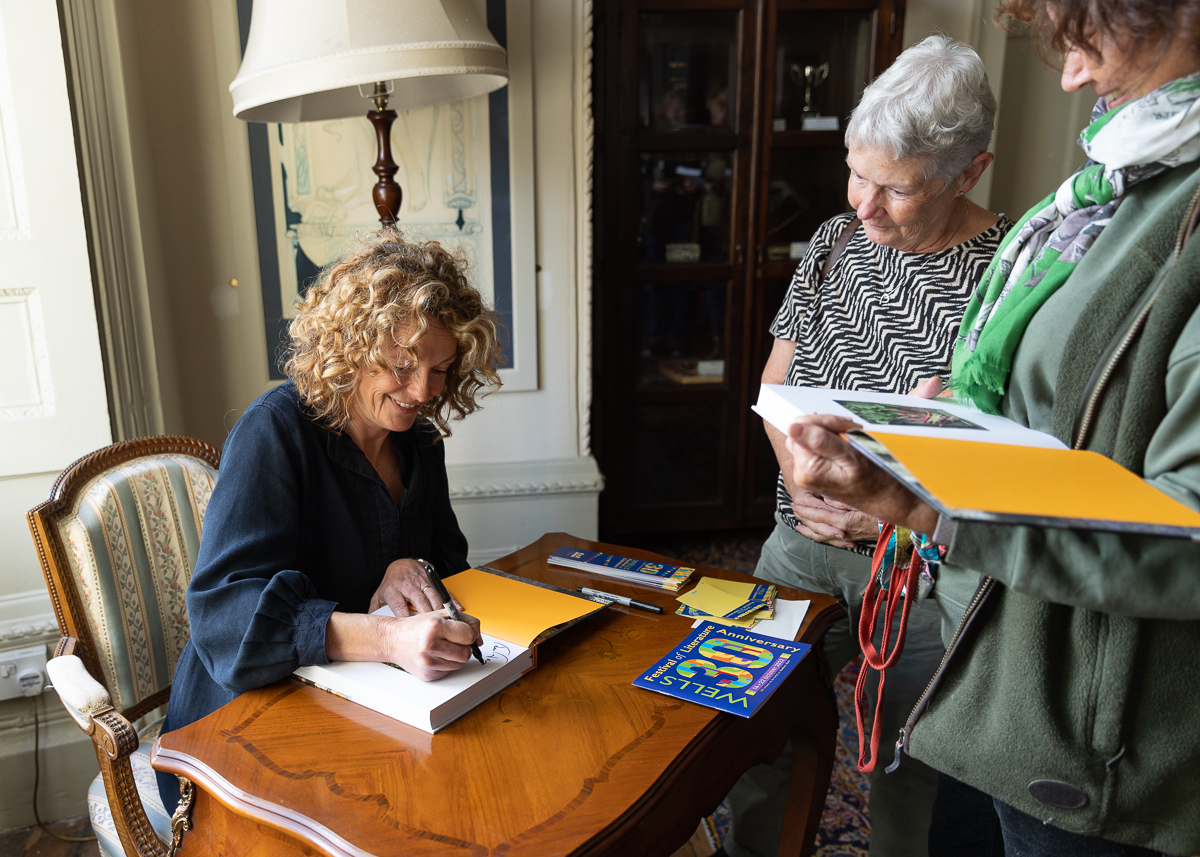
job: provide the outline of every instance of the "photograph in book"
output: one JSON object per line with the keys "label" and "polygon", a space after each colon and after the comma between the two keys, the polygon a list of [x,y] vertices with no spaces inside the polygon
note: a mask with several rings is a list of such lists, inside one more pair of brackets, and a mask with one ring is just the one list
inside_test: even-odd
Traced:
{"label": "photograph in book", "polygon": [[941,409],[847,400],[835,400],[837,403],[867,422],[882,426],[922,426],[934,428],[942,428],[984,430],[982,426]]}
{"label": "photograph in book", "polygon": [[908,395],[767,384],[762,384],[753,410],[784,434],[801,415],[827,414],[855,421],[867,432],[886,431],[890,433],[981,442],[1061,449],[1066,445],[1051,435],[1028,428],[1002,416],[983,412],[966,402],[948,398],[929,399]]}

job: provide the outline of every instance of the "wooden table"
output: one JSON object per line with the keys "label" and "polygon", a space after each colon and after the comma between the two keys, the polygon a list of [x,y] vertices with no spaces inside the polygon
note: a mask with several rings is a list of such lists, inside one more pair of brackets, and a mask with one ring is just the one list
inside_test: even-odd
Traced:
{"label": "wooden table", "polygon": [[[290,678],[242,695],[207,718],[161,737],[151,754],[154,767],[189,778],[197,787],[191,829],[184,837],[180,855],[238,854],[417,855],[465,857],[538,855],[668,855],[688,840],[702,817],[712,812],[747,767],[774,759],[790,736],[796,760],[780,854],[810,855],[833,765],[837,714],[828,676],[813,652],[750,720],[632,687],[630,681],[686,635],[691,621],[673,614],[675,595],[547,565],[544,558],[564,544],[649,559],[664,559],[648,552],[600,544],[557,532],[489,566],[569,588],[589,584],[663,605],[662,616],[616,606],[543,644],[536,669],[435,736],[425,733]],[[813,599],[798,639],[812,644],[844,613],[831,597],[781,589],[780,597]],[[699,574],[747,580],[736,572],[704,567]]]}

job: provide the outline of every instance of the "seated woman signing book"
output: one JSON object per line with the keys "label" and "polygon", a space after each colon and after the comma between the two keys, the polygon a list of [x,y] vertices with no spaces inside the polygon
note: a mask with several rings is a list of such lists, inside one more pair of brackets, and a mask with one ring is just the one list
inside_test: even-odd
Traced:
{"label": "seated woman signing book", "polygon": [[[246,691],[288,676],[299,667],[338,661],[393,662],[424,681],[435,680],[462,667],[480,639],[478,621],[451,619],[423,572],[422,559],[447,576],[467,568],[467,545],[450,504],[442,441],[449,417],[460,418],[476,410],[479,391],[499,385],[497,331],[492,312],[464,276],[462,259],[435,242],[411,243],[387,228],[326,270],[309,289],[289,327],[288,381],[260,397],[242,414],[225,443],[218,482],[207,509],[197,565],[186,595],[191,636],[176,669],[165,732],[192,723]],[[167,810],[179,800],[176,777],[158,776]],[[367,615],[386,603],[398,618]]]}

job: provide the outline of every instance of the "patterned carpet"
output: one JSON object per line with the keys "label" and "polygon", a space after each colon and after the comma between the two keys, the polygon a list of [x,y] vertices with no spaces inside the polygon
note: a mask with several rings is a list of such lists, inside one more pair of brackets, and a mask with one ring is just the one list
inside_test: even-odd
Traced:
{"label": "patterned carpet", "polygon": [[[813,857],[866,857],[870,836],[870,822],[867,808],[868,778],[857,770],[857,740],[853,708],[853,694],[859,668],[859,659],[855,659],[838,675],[835,685],[840,718],[836,759]],[[635,546],[699,565],[709,565],[752,574],[757,563],[761,547],[771,530],[733,531],[714,537],[701,534],[675,535],[645,540]],[[729,808],[723,803],[707,824],[716,848],[729,830]]]}

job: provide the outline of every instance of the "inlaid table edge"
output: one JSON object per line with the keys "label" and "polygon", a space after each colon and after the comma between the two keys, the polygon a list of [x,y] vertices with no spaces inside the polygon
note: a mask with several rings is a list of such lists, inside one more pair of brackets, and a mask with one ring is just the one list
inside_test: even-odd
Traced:
{"label": "inlaid table edge", "polygon": [[338,857],[377,857],[349,842],[323,825],[302,814],[263,799],[236,787],[209,766],[189,755],[162,748],[156,739],[150,753],[151,764],[155,769],[186,778],[236,815],[299,838],[311,846]]}

